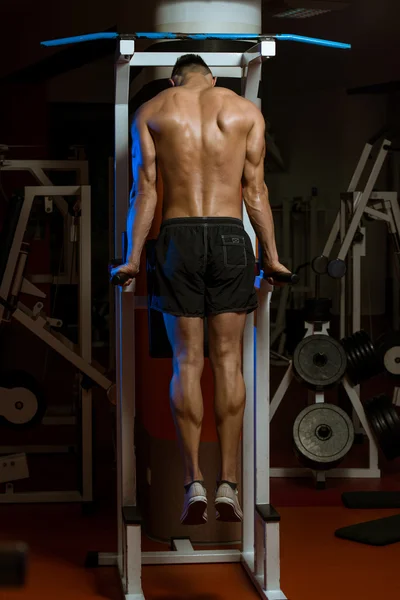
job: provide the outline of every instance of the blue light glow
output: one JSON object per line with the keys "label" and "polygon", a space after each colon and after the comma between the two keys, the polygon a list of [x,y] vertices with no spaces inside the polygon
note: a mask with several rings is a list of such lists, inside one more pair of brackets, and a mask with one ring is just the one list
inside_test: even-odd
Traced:
{"label": "blue light glow", "polygon": [[302,36],[291,34],[279,34],[273,37],[277,39],[283,41],[291,41],[303,43],[308,44],[316,45],[338,49],[351,49],[351,44],[344,43],[327,40]]}
{"label": "blue light glow", "polygon": [[[208,39],[219,40],[251,40],[258,41],[267,37],[273,38],[283,41],[290,41],[327,47],[338,49],[351,49],[351,44],[333,41],[290,34],[280,34],[267,36],[263,35],[243,33],[230,34],[226,33],[203,33],[189,34],[166,32],[159,32],[155,33],[149,32],[139,32],[127,37],[134,39],[145,39],[156,40],[179,39],[204,40]],[[103,32],[79,36],[50,40],[41,42],[41,45],[47,47],[54,47],[81,43],[100,40],[110,40],[119,38],[120,34],[113,32]]]}
{"label": "blue light glow", "polygon": [[85,42],[90,41],[94,41],[108,39],[117,39],[119,36],[119,34],[114,32],[101,32],[103,33],[87,34],[85,35],[58,39],[46,41],[41,42],[41,45],[47,47],[54,47],[58,46],[76,44]]}

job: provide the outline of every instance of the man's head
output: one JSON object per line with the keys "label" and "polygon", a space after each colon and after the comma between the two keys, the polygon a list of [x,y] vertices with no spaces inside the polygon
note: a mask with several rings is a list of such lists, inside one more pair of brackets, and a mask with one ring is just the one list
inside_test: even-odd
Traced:
{"label": "man's head", "polygon": [[216,82],[216,78],[214,78],[210,69],[200,56],[193,54],[187,54],[178,59],[174,67],[171,77],[171,83],[175,86],[180,86],[185,84],[191,76],[195,75],[199,76],[203,76],[210,86],[215,86]]}

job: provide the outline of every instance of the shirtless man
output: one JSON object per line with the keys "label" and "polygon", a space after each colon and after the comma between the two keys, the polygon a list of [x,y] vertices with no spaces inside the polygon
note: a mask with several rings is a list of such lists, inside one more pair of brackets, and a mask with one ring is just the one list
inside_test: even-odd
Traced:
{"label": "shirtless man", "polygon": [[242,521],[243,514],[238,501],[237,480],[237,461],[245,404],[245,386],[242,371],[242,342],[246,315],[257,308],[257,298],[254,288],[255,258],[251,242],[243,226],[240,185],[249,217],[262,247],[265,273],[289,272],[279,261],[275,242],[273,219],[264,178],[265,122],[257,107],[228,89],[218,88],[209,68],[198,55],[185,55],[178,60],[173,70],[170,89],[162,92],[139,109],[132,126],[133,187],[128,220],[128,258],[125,264],[114,269],[112,274],[122,273],[129,277],[126,286],[138,275],[141,254],[153,220],[157,203],[156,180],[158,164],[164,185],[163,220],[156,248],[155,291],[151,307],[164,313],[164,321],[173,352],[173,375],[170,388],[171,406],[183,460],[185,495],[181,523],[190,525],[207,522],[207,496],[199,463],[199,448],[203,415],[203,402],[200,382],[203,370],[203,318],[208,317],[209,353],[215,381],[215,414],[221,454],[221,470],[215,496],[216,518],[223,521]]}

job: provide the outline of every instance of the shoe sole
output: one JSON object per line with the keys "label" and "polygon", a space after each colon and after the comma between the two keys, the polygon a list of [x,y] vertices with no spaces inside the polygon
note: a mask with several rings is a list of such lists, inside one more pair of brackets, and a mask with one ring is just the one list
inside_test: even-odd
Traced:
{"label": "shoe sole", "polygon": [[236,506],[234,502],[227,498],[225,499],[220,499],[215,501],[215,507],[217,511],[216,520],[224,522],[242,522],[243,518],[243,513],[237,511]]}
{"label": "shoe sole", "polygon": [[207,518],[204,514],[207,507],[207,501],[202,496],[193,498],[187,507],[185,512],[181,518],[181,525],[199,525],[207,523]]}

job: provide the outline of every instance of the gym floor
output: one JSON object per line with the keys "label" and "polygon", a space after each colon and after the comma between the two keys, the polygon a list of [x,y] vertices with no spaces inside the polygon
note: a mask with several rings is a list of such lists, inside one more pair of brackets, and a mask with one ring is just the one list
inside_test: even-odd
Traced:
{"label": "gym floor", "polygon": [[[395,565],[400,564],[400,544],[383,547],[374,547],[336,539],[333,532],[339,527],[395,514],[396,510],[347,510],[341,503],[342,491],[376,489],[394,490],[399,488],[399,478],[396,474],[396,464],[385,465],[385,474],[381,481],[328,479],[326,491],[316,491],[312,481],[303,479],[272,479],[272,502],[281,512],[281,556],[282,588],[290,600],[373,600],[383,597],[400,598],[400,582]],[[94,516],[82,516],[80,505],[2,505],[0,540],[24,540],[30,547],[28,579],[25,588],[17,590],[0,590],[0,600],[122,600],[116,568],[85,569],[84,563],[87,550],[113,552],[116,548],[116,514],[112,462],[101,460],[103,478],[97,480],[99,502]],[[194,566],[151,566],[143,568],[143,588],[147,600],[256,600],[258,596],[239,565],[198,565]],[[143,538],[143,550],[160,550],[165,546]]]}

